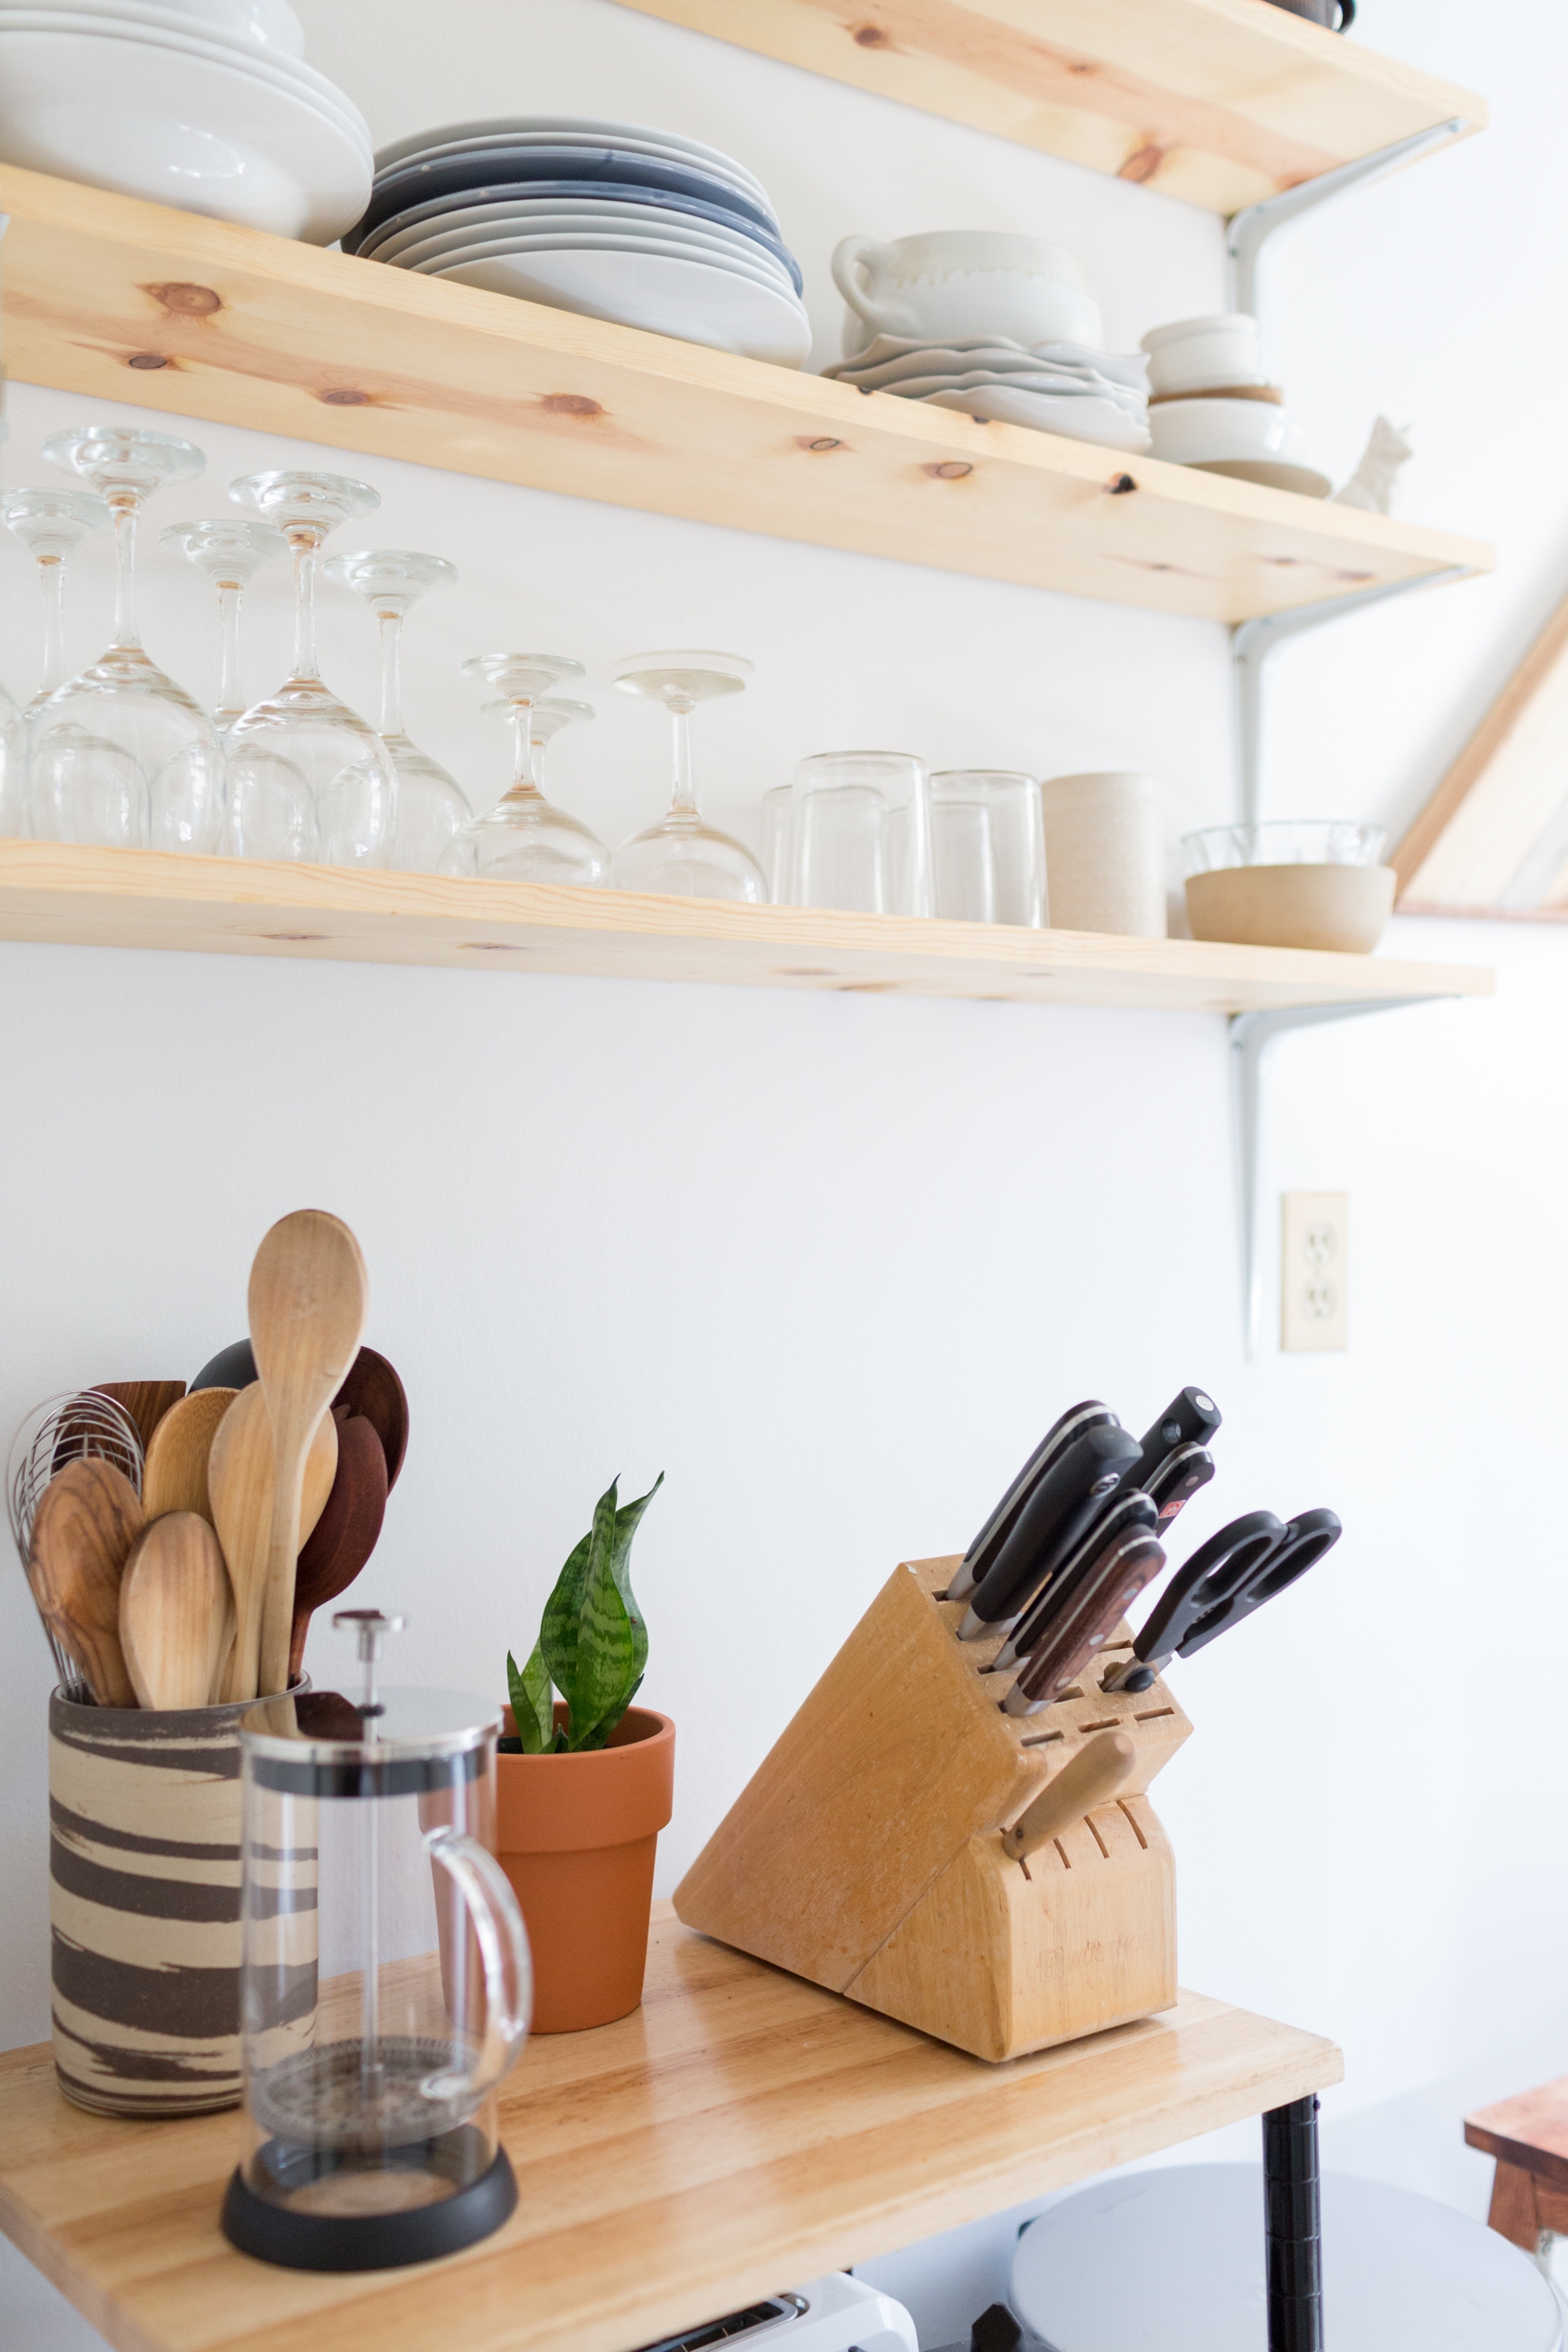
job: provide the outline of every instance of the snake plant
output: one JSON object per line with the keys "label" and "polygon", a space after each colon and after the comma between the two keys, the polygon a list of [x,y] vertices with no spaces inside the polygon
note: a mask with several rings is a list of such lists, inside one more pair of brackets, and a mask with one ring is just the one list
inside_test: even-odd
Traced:
{"label": "snake plant", "polygon": [[[572,1753],[602,1748],[631,1703],[643,1678],[648,1648],[647,1627],[630,1587],[628,1554],[642,1515],[663,1482],[663,1473],[644,1496],[623,1506],[617,1504],[618,1478],[597,1502],[591,1529],[572,1551],[544,1607],[539,1639],[521,1671],[510,1651],[507,1659],[509,1691],[521,1754]],[[552,1691],[565,1702],[566,1723],[555,1725]]]}

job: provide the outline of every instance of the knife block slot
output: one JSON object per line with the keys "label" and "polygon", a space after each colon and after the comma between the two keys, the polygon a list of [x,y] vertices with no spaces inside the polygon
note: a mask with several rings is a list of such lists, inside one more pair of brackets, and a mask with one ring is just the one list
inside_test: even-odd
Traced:
{"label": "knife block slot", "polygon": [[[1007,1717],[987,1675],[1003,1636],[965,1643],[956,1638],[967,1604],[942,1597],[960,1562],[952,1557],[901,1564],[879,1592],[678,1887],[674,1906],[683,1923],[992,2061],[1015,2056],[1162,2011],[1176,2000],[1173,1860],[1146,1790],[1192,1728],[1162,1681],[1137,1694],[1104,1693],[1092,1674],[1036,1717]],[[1093,1736],[1110,1727],[1128,1733],[1138,1749],[1135,1769],[1115,1801],[1074,1822],[1022,1864],[1005,1854],[1001,1834]],[[1131,1646],[1124,1628],[1106,1648]]]}

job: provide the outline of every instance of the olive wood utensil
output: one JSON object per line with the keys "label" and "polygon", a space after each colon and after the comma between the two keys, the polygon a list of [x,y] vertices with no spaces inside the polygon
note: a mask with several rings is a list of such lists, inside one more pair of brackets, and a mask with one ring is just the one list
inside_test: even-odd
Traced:
{"label": "olive wood utensil", "polygon": [[325,1212],[303,1209],[280,1219],[263,1238],[252,1265],[247,1294],[249,1336],[272,1426],[276,1467],[260,1611],[258,1664],[261,1687],[269,1693],[286,1688],[305,1463],[312,1437],[357,1356],[368,1306],[367,1273],[358,1242],[344,1222]]}
{"label": "olive wood utensil", "polygon": [[193,1510],[174,1510],[144,1526],[127,1557],[120,1589],[119,1634],[127,1671],[141,1706],[163,1710],[204,1707],[209,1704],[232,1632],[233,1602],[228,1576],[216,1535],[206,1518]]}
{"label": "olive wood utensil", "polygon": [[[214,1436],[207,1475],[214,1521],[233,1590],[236,1616],[235,1641],[221,1678],[221,1697],[226,1702],[253,1698],[258,1695],[260,1633],[275,1484],[275,1460],[271,1425],[260,1383],[253,1383],[236,1395]],[[300,1525],[312,1530],[329,1496],[337,1467],[337,1428],[329,1412],[322,1415],[312,1439],[305,1467]],[[280,1679],[259,1692],[271,1696],[286,1687]]]}
{"label": "olive wood utensil", "polygon": [[337,1468],[331,1493],[312,1533],[301,1547],[297,1568],[289,1664],[289,1684],[300,1675],[311,1614],[346,1591],[369,1559],[381,1531],[389,1486],[387,1461],[381,1436],[368,1416],[353,1415],[339,1423]]}
{"label": "olive wood utensil", "polygon": [[409,1423],[406,1395],[400,1377],[389,1360],[372,1349],[362,1347],[332,1403],[346,1406],[351,1413],[366,1418],[375,1429],[385,1454],[387,1491],[395,1485],[406,1453]]}
{"label": "olive wood utensil", "polygon": [[1093,1809],[1109,1801],[1131,1776],[1137,1759],[1136,1744],[1125,1731],[1112,1731],[1094,1736],[1032,1801],[1016,1822],[1002,1835],[1004,1849],[1010,1857],[1021,1862]]}
{"label": "olive wood utensil", "polygon": [[124,1475],[100,1458],[68,1463],[46,1489],[34,1517],[27,1565],[28,1579],[45,1622],[80,1667],[96,1705],[130,1708],[138,1704],[119,1639],[119,1603],[123,1566],[144,1521],[139,1498]]}
{"label": "olive wood utensil", "polygon": [[147,1448],[142,1475],[142,1496],[144,1516],[150,1522],[167,1514],[195,1513],[212,1525],[213,1516],[208,1487],[208,1460],[216,1430],[237,1391],[232,1388],[214,1387],[189,1391],[163,1416]]}
{"label": "olive wood utensil", "polygon": [[153,1434],[164,1414],[186,1393],[185,1382],[178,1381],[107,1382],[94,1384],[94,1393],[104,1395],[120,1403],[138,1427],[144,1453],[151,1444]]}

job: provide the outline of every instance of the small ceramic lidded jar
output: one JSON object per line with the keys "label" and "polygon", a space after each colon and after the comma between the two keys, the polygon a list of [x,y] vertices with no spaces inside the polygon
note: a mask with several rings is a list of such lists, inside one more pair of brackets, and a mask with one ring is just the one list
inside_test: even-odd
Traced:
{"label": "small ceramic lidded jar", "polygon": [[1167,932],[1163,837],[1158,789],[1152,776],[1108,772],[1047,779],[1042,787],[1046,858],[1052,928],[1134,937],[1164,938]]}
{"label": "small ceramic lidded jar", "polygon": [[357,1628],[366,1681],[357,1700],[326,1692],[256,1705],[241,1723],[244,1792],[241,2019],[250,2147],[225,2199],[224,2231],[243,2252],[287,2266],[331,2271],[390,2267],[454,2252],[498,2228],[516,2204],[515,2182],[498,2135],[495,2091],[526,2039],[532,1997],[528,1942],[515,1898],[493,1855],[497,1709],[476,1696],[422,1689],[377,1690],[376,1664],[385,1635],[403,1622],[371,1612],[345,1612],[333,1623]]}

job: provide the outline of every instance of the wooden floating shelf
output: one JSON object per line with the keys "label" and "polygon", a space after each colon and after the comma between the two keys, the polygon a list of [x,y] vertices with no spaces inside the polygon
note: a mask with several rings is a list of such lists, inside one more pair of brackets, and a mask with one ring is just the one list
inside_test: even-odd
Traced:
{"label": "wooden floating shelf", "polygon": [[1226,215],[1454,118],[1482,129],[1488,111],[1482,98],[1372,52],[1260,0],[624,0],[626,6]]}
{"label": "wooden floating shelf", "polygon": [[[1230,623],[1389,582],[1490,569],[1492,550],[1468,538],[1004,424],[996,424],[486,292],[12,168],[0,169],[0,207],[12,220],[0,247],[8,373],[21,380],[352,450],[886,558]],[[1238,9],[1295,22],[1261,0],[1230,0]]]}
{"label": "wooden floating shelf", "polygon": [[502,2091],[500,2128],[519,2179],[520,2205],[500,2232],[452,2259],[405,2271],[331,2275],[275,2269],[236,2253],[218,2232],[218,2204],[243,2143],[237,2114],[141,2125],[84,2114],[61,2099],[48,2045],[0,2056],[0,2227],[121,2352],[292,2352],[313,2336],[354,2352],[622,2352],[822,2275],[1339,2082],[1343,2065],[1331,2042],[1190,1992],[1163,2015],[995,2067],[680,1928],[657,1906],[643,2007],[615,2025],[531,2041]]}
{"label": "wooden floating shelf", "polygon": [[1069,1005],[1219,1013],[1300,1005],[1489,994],[1493,975],[1481,968],[1322,953],[658,898],[655,896],[0,840],[0,938],[26,942],[123,947]]}

